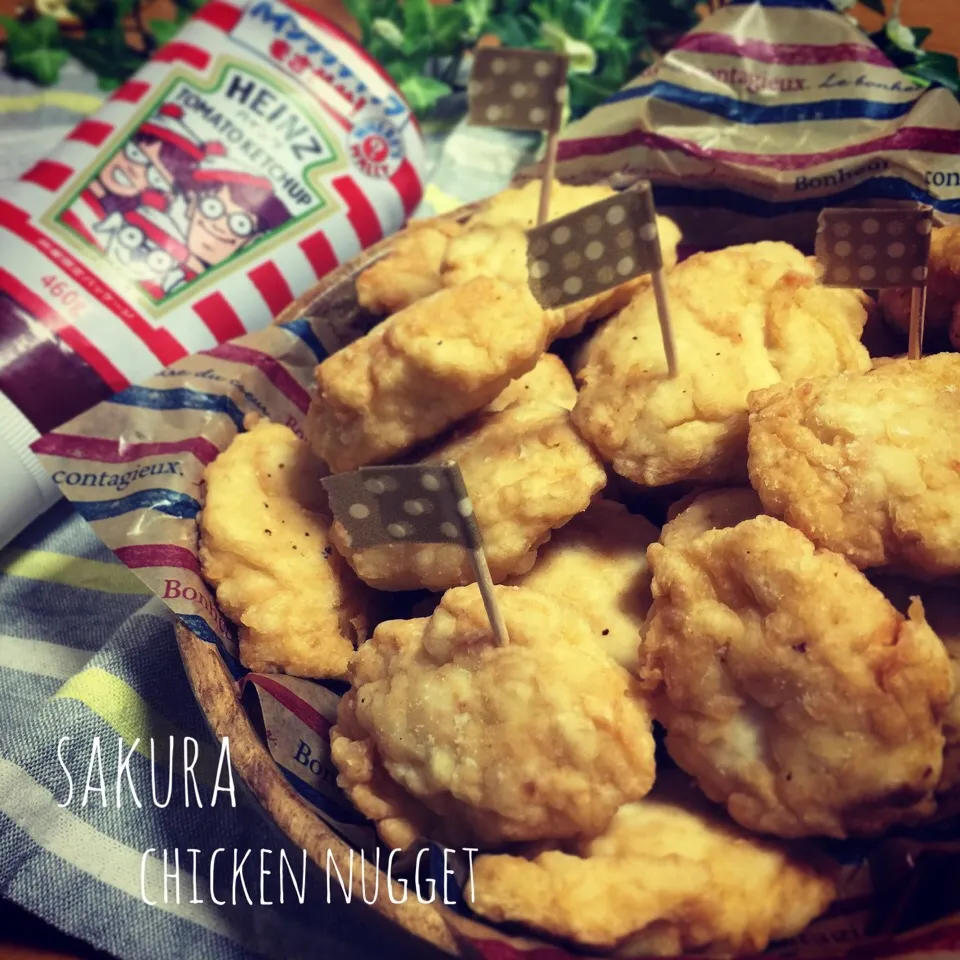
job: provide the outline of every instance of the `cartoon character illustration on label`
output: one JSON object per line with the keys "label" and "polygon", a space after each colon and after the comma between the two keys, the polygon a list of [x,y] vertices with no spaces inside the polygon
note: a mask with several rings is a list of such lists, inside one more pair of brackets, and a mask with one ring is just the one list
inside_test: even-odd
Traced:
{"label": "cartoon character illustration on label", "polygon": [[141,206],[123,213],[114,212],[93,228],[99,236],[107,258],[122,269],[124,276],[135,281],[154,299],[162,299],[188,278],[187,262],[189,255],[181,230],[168,212],[169,197],[158,191],[146,191],[141,197]]}
{"label": "cartoon character illustration on label", "polygon": [[77,197],[69,210],[62,217],[63,222],[90,243],[101,246],[99,240],[104,232],[96,228],[114,213],[124,214],[139,207],[145,192],[152,191],[167,195],[171,206],[184,205],[183,188],[206,153],[208,145],[201,142],[183,121],[183,110],[178,104],[164,103],[151,117],[146,120],[103,166]]}
{"label": "cartoon character illustration on label", "polygon": [[194,172],[187,194],[185,236],[190,255],[186,265],[197,273],[224,262],[259,236],[273,231],[290,219],[290,212],[274,193],[272,181],[245,165],[239,158],[230,156],[220,144],[211,144],[203,161]]}

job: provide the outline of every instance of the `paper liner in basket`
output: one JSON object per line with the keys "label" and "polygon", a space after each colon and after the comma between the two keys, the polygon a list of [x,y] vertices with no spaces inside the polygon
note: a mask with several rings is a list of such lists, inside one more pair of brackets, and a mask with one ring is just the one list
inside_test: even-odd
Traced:
{"label": "paper liner in basket", "polygon": [[[245,415],[256,412],[301,434],[316,363],[369,328],[370,321],[339,288],[309,308],[325,316],[276,326],[186,358],[144,384],[126,390],[37,441],[34,450],[70,500],[96,533],[198,637],[216,646],[238,684],[244,703],[286,779],[323,819],[357,849],[376,851],[375,835],[340,792],[329,756],[328,733],[343,684],[314,682],[290,677],[247,673],[238,662],[235,632],[220,612],[199,571],[197,516],[201,508],[203,468],[241,431]],[[829,912],[783,949],[771,949],[771,954],[785,956],[843,956],[855,945],[862,956],[960,952],[960,917],[942,920],[940,916],[960,908],[959,902],[943,901],[941,914],[923,914],[931,899],[922,895],[920,905],[904,898],[924,891],[931,877],[960,877],[960,853],[931,875],[914,867],[922,857],[888,858],[882,891],[870,867],[883,846],[855,843],[837,848],[846,865],[842,895]],[[469,866],[461,859],[451,864],[457,894],[454,907],[438,907],[464,951],[491,960],[570,957],[559,947],[507,935],[470,917],[463,894]],[[882,932],[894,933],[934,919],[938,926],[864,946],[864,937],[876,930],[878,917],[896,920]],[[436,889],[443,885],[445,861],[433,844],[424,843]],[[954,840],[940,823],[938,842]]]}
{"label": "paper liner in basket", "polygon": [[600,106],[566,128],[559,144],[557,176],[566,182],[649,179],[654,183],[658,210],[678,222],[687,243],[712,247],[763,239],[784,239],[806,247],[814,235],[817,212],[824,206],[867,205],[872,201],[899,199],[931,204],[940,223],[960,220],[960,175],[955,158],[960,150],[960,104],[947,88],[926,88],[896,68],[865,34],[828,0],[733,0],[706,18],[678,41],[665,57]]}

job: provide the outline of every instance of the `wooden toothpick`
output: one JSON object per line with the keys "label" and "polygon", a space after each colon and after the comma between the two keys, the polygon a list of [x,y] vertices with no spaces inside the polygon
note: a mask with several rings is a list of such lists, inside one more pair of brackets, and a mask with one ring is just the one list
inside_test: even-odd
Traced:
{"label": "wooden toothpick", "polygon": [[559,131],[551,131],[547,136],[544,163],[544,169],[541,187],[537,219],[537,226],[543,225],[549,218],[549,213],[552,185],[554,180],[557,160],[559,137]]}
{"label": "wooden toothpick", "polygon": [[652,272],[652,283],[656,304],[663,345],[667,362],[668,374],[671,379],[675,378],[678,373],[677,353],[663,269],[661,267]]}
{"label": "wooden toothpick", "polygon": [[908,358],[915,360],[921,359],[922,353],[925,319],[926,295],[926,286],[911,288],[911,297],[909,335]]}

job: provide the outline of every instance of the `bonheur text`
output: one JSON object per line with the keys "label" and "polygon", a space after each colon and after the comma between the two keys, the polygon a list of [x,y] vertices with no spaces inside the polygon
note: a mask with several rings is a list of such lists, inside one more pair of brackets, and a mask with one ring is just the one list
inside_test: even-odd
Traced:
{"label": "bonheur text", "polygon": [[[174,795],[174,784],[182,783],[184,807],[222,806],[228,802],[231,807],[236,807],[236,795],[230,760],[229,738],[222,738],[215,773],[211,755],[202,763],[199,742],[191,737],[142,740],[138,738],[127,744],[122,737],[106,738],[95,736],[88,742],[74,742],[75,738],[63,735],[57,743],[57,757],[65,781],[60,806],[114,806],[119,809],[126,805],[141,806],[151,803],[160,809],[169,806]],[[151,782],[148,795],[146,786],[136,788],[130,767],[138,753],[149,762]]]}

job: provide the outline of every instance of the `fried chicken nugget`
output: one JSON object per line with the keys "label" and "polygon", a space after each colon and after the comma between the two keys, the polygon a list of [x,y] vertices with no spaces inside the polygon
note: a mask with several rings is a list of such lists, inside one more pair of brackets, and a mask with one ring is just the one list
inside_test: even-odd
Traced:
{"label": "fried chicken nugget", "polygon": [[[520,187],[507,189],[489,198],[480,210],[474,214],[467,223],[468,229],[478,226],[495,227],[515,225],[528,230],[536,225],[542,181],[538,179],[529,182]],[[554,180],[551,188],[548,215],[548,219],[557,219],[591,204],[608,198],[617,192],[605,185],[568,185]]]}
{"label": "fried chicken nugget", "polygon": [[678,377],[668,379],[655,300],[651,290],[640,291],[626,308],[606,323],[589,344],[577,379],[582,383],[573,417],[581,431],[617,473],[643,486],[659,486],[682,481],[730,482],[746,478],[747,396],[753,389],[816,374],[869,369],[869,357],[859,342],[866,316],[860,292],[822,288],[817,284],[811,264],[795,249],[786,243],[764,242],[695,255],[669,272],[666,279],[679,361]]}
{"label": "fried chicken nugget", "polygon": [[652,601],[649,569],[646,559],[646,547],[658,538],[658,529],[642,516],[630,513],[621,504],[607,500],[597,500],[554,534],[546,545],[541,548],[533,568],[527,573],[509,581],[510,585],[522,586],[570,603],[580,611],[590,624],[595,641],[620,665],[633,672],[637,670],[638,650],[646,616]]}
{"label": "fried chicken nugget", "polygon": [[960,583],[921,583],[882,573],[871,577],[872,581],[899,610],[907,611],[913,597],[920,597],[929,626],[944,644],[951,663],[954,685],[954,693],[943,719],[945,742],[943,768],[937,790],[938,794],[954,794],[960,796]]}
{"label": "fried chicken nugget", "polygon": [[[516,403],[498,413],[480,415],[464,427],[462,434],[438,447],[425,458],[426,462],[457,460],[472,501],[492,577],[498,583],[512,575],[528,571],[535,561],[538,547],[549,539],[552,531],[583,510],[606,482],[606,474],[595,453],[573,428],[569,412],[549,402]],[[437,591],[474,582],[474,574],[467,549],[457,544],[390,543],[353,551],[347,530],[337,521],[330,530],[333,544],[364,582],[381,590],[427,589]]]}
{"label": "fried chicken nugget", "polygon": [[240,435],[205,469],[206,495],[200,519],[200,560],[204,578],[215,587],[218,604],[239,627],[240,659],[250,670],[283,672],[311,678],[343,677],[356,644],[365,640],[370,624],[371,595],[328,544],[328,520],[321,512],[327,507],[319,481],[323,467],[288,427],[261,420]]}
{"label": "fried chicken nugget", "polygon": [[895,564],[923,576],[946,576],[960,572],[960,355],[938,353],[917,361],[905,359],[891,361],[865,374],[823,378],[754,394],[750,401],[749,473],[767,511],[801,530],[817,544],[843,554],[860,569]]}
{"label": "fried chicken nugget", "polygon": [[761,516],[674,546],[652,545],[648,551],[654,600],[641,653],[640,673],[653,693],[655,715],[667,730],[667,747],[674,760],[693,776],[710,799],[724,803],[733,818],[747,828],[784,837],[872,835],[930,813],[941,768],[944,739],[940,726],[953,689],[945,648],[924,620],[922,604],[912,605],[907,620],[842,556],[815,548],[800,532],[771,517]]}
{"label": "fried chicken nugget", "polygon": [[479,277],[458,288],[441,291],[388,318],[366,335],[325,359],[316,369],[316,392],[308,412],[307,433],[314,450],[336,473],[391,459],[421,441],[432,438],[458,420],[492,401],[511,381],[532,369],[543,352],[549,328],[546,318],[528,291],[518,291],[498,281]]}
{"label": "fried chicken nugget", "polygon": [[[931,244],[927,267],[928,271],[926,280],[927,296],[925,315],[925,331],[934,336],[941,334],[949,326],[960,301],[960,227],[934,227],[931,233]],[[905,333],[909,332],[910,316],[911,290],[906,288],[889,288],[880,291],[879,303],[887,320]]]}
{"label": "fried chicken nugget", "polygon": [[362,307],[377,313],[394,313],[441,289],[440,266],[448,243],[464,229],[459,222],[449,218],[438,218],[426,221],[414,221],[396,236],[389,252],[360,274],[356,281],[357,300]]}
{"label": "fried chicken nugget", "polygon": [[528,589],[497,587],[496,595],[511,641],[497,647],[476,585],[449,590],[430,619],[382,622],[352,660],[351,691],[342,699],[337,724],[331,732],[331,755],[339,771],[338,782],[361,812],[377,820],[387,813],[387,843],[409,845],[425,821],[406,822],[398,794],[380,802],[373,773],[378,769],[436,816],[437,839],[458,843],[476,840],[485,845],[569,837],[604,830],[621,804],[643,797],[653,784],[654,766],[651,720],[635,680],[596,646],[589,627],[574,608]]}
{"label": "fried chicken nugget", "polygon": [[660,543],[670,548],[695,539],[712,530],[735,526],[744,520],[751,519],[763,513],[762,504],[754,491],[749,486],[717,489],[690,495],[672,505],[668,512],[668,520],[660,533]]}
{"label": "fried chicken nugget", "polygon": [[486,412],[497,413],[516,402],[524,402],[532,400],[550,402],[570,411],[576,403],[577,392],[572,377],[561,359],[554,354],[546,353],[538,361],[535,367],[527,373],[513,381],[489,404],[484,408]]}
{"label": "fried chicken nugget", "polygon": [[672,956],[703,950],[712,955],[754,954],[763,950],[770,941],[795,936],[836,898],[836,864],[795,847],[749,835],[716,811],[685,780],[660,774],[652,794],[640,801],[622,806],[607,829],[597,837],[577,840],[567,852],[549,850],[531,858],[507,855],[481,855],[474,864],[472,909],[493,922],[519,922],[582,947],[614,951],[615,956]]}
{"label": "fried chicken nugget", "polygon": [[[457,286],[476,276],[491,276],[515,285],[528,286],[527,239],[524,226],[508,223],[498,226],[479,224],[470,227],[448,244],[440,269],[441,278],[445,286]],[[610,315],[626,306],[637,291],[650,286],[650,276],[642,276],[625,282],[611,289],[557,309],[549,310],[548,315],[556,329],[555,337],[566,338],[579,334],[588,323]],[[676,264],[680,233],[676,225],[667,218],[658,216],[657,220],[664,265],[669,268]]]}

